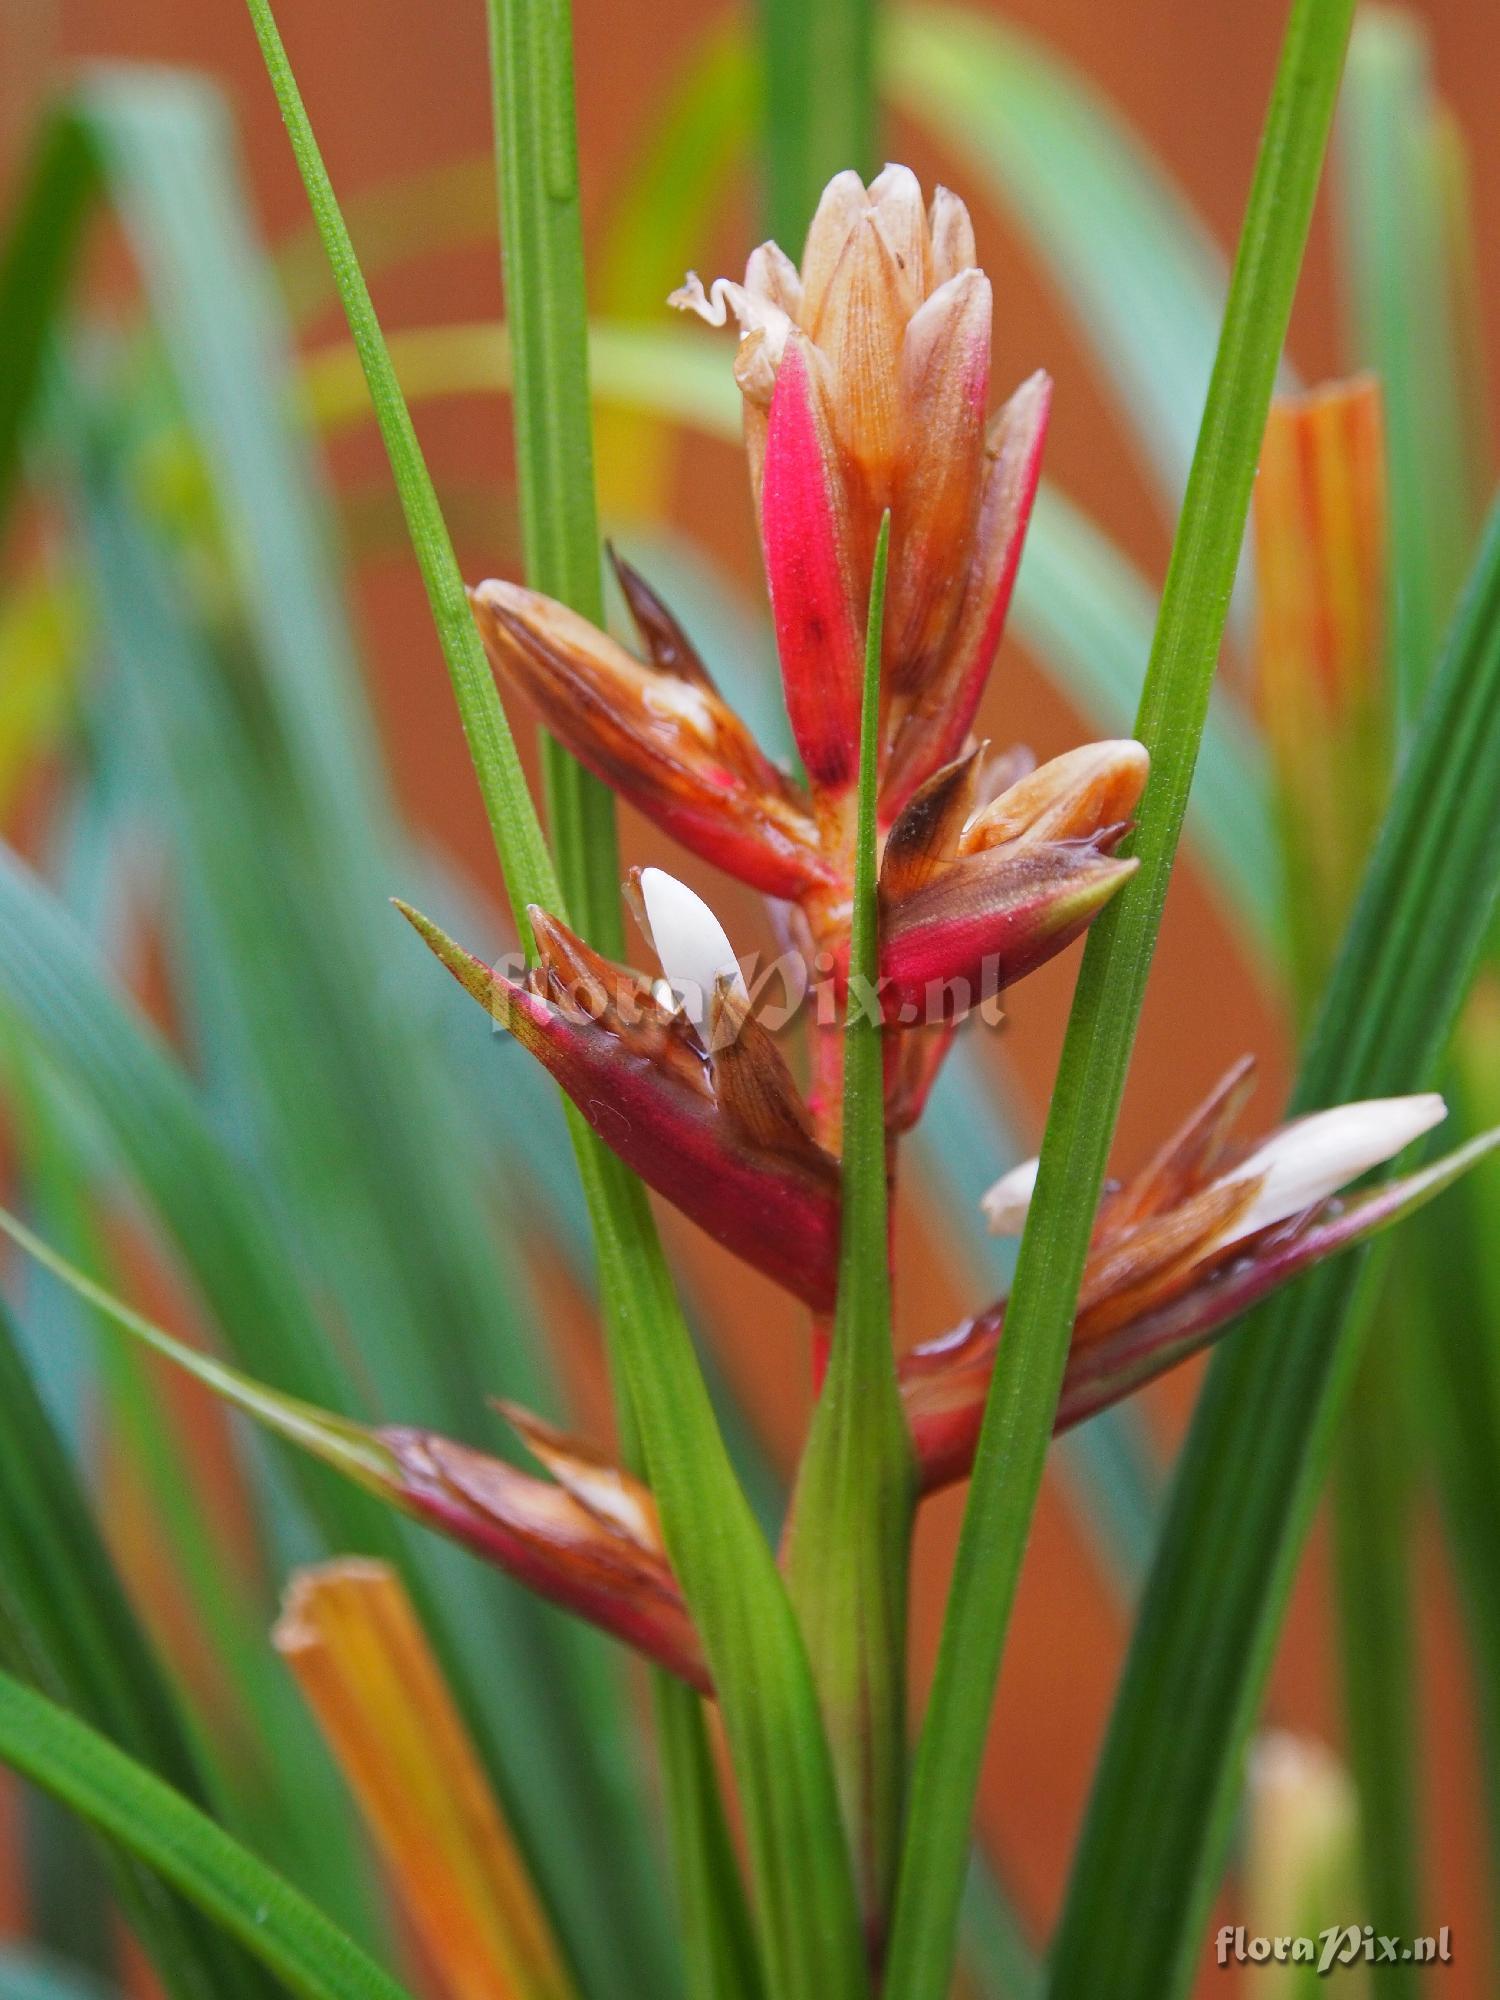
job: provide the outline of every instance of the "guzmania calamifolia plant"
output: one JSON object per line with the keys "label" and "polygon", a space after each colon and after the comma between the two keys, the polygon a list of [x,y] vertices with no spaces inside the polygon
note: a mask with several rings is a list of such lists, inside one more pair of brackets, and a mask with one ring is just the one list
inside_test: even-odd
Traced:
{"label": "guzmania calamifolia plant", "polygon": [[[687,633],[643,577],[615,559],[639,654],[536,591],[493,580],[472,591],[474,617],[501,687],[528,700],[571,754],[681,846],[772,900],[779,1014],[809,1024],[805,1063],[775,1033],[766,993],[707,904],[662,868],[643,868],[625,888],[659,971],[612,962],[548,909],[532,906],[526,957],[491,965],[404,904],[403,913],[456,979],[557,1081],[601,1140],[664,1199],[811,1309],[811,1362],[819,1394],[781,1556],[824,1727],[872,1964],[881,1962],[898,1852],[906,1782],[905,1621],[908,1566],[918,1502],[969,1473],[1007,1316],[1004,1298],[898,1358],[890,1345],[887,1204],[900,1138],[917,1122],[958,1027],[1079,936],[1136,868],[1123,849],[1148,775],[1136,741],[1094,742],[1039,766],[1015,747],[992,757],[974,725],[1000,642],[1032,506],[1052,391],[1037,373],[990,414],[992,302],[964,203],[941,188],[928,206],[908,169],[890,166],[868,186],[844,172],[823,193],[798,266],[773,243],[753,252],[742,282],[689,280],[673,302],[741,335],[733,362],[785,695],[801,772],[780,769],[722,697]],[[1251,1077],[1244,1061],[1136,1174],[1107,1186],[1096,1214],[1055,1426],[1077,1424],[1214,1340],[1277,1285],[1401,1217],[1453,1180],[1494,1138],[1364,1192],[1344,1192],[1443,1119],[1439,1097],[1403,1096],[1315,1111],[1249,1142],[1236,1136]],[[684,1592],[648,1481],[509,1403],[501,1407],[540,1473],[415,1427],[358,1425],[290,1401],[190,1352],[113,1302],[1,1213],[0,1225],[115,1317],[245,1410],[394,1504],[615,1637],[731,1714],[733,1665]],[[382,1580],[341,1576],[301,1591],[282,1639],[304,1676],[332,1685],[325,1655],[341,1622],[376,1621],[392,1662],[415,1658]],[[386,1734],[376,1706],[349,1745],[389,1852],[419,1853],[452,1829],[402,1810],[373,1746]],[[551,1950],[503,1855],[467,1917],[474,1937],[503,1910],[537,1964]],[[1035,1173],[1028,1165],[999,1178],[984,1205],[993,1229],[1022,1227]]]}
{"label": "guzmania calamifolia plant", "polygon": [[[604,960],[549,911],[534,908],[535,960],[507,971],[464,950],[413,910],[405,913],[460,983],[549,1070],[605,1142],[663,1198],[812,1308],[815,1374],[821,1381],[840,1272],[843,1041],[856,865],[862,698],[869,645],[880,650],[874,765],[878,859],[877,990],[852,996],[881,1022],[888,1180],[960,1022],[1074,940],[1133,871],[1120,849],[1147,776],[1146,752],[1134,741],[1094,743],[1036,768],[1022,750],[991,757],[973,727],[1001,637],[1037,482],[1051,389],[1037,373],[990,414],[992,299],[963,202],[941,188],[928,206],[908,169],[890,166],[868,186],[844,172],[824,192],[798,265],[770,242],[753,251],[742,282],[689,280],[671,302],[741,335],[733,362],[785,696],[802,774],[781,770],[724,700],[688,635],[643,578],[614,562],[642,647],[637,655],[560,604],[510,582],[486,581],[472,593],[476,621],[502,688],[527,699],[577,758],[679,844],[770,898],[798,994],[824,969],[838,1006],[813,1008],[806,1088],[762,1018],[730,939],[702,899],[661,869],[642,870],[627,890],[661,977]],[[1234,1134],[1250,1078],[1242,1063],[1139,1174],[1108,1189],[1099,1210],[1056,1424],[1077,1423],[1207,1344],[1277,1284],[1408,1212],[1463,1170],[1472,1150],[1361,1196],[1341,1191],[1437,1124],[1445,1107],[1432,1095],[1355,1104],[1297,1120],[1250,1144]],[[409,1505],[701,1688],[709,1681],[645,1491],[587,1447],[517,1418],[554,1486],[437,1440],[387,1432],[392,1484]],[[916,1494],[965,1476],[1006,1316],[1004,1300],[899,1360],[897,1378]],[[871,1940],[878,1949],[892,1853],[861,1774],[840,1770],[840,1783]],[[1031,1170],[1016,1169],[988,1197],[992,1227],[1020,1227]],[[860,1764],[845,1715],[835,1714],[810,1636],[837,1764]],[[884,589],[880,627],[866,630],[873,581]]]}

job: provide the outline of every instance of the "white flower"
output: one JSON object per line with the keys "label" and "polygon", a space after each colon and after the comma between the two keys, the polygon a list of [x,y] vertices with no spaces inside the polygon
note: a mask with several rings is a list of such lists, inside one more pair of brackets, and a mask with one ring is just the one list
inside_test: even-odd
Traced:
{"label": "white flower", "polygon": [[[1306,1116],[1291,1122],[1210,1186],[1227,1187],[1261,1179],[1261,1186],[1244,1213],[1201,1246],[1199,1256],[1226,1248],[1316,1207],[1370,1169],[1396,1156],[1446,1116],[1445,1102],[1435,1093],[1363,1101]],[[982,1198],[982,1208],[991,1234],[1019,1234],[1024,1226],[1035,1186],[1038,1161],[1032,1158],[1001,1177]]]}
{"label": "white flower", "polygon": [[1012,1169],[993,1184],[982,1198],[981,1205],[989,1232],[998,1235],[1019,1235],[1022,1231],[1035,1187],[1039,1161],[1032,1157]]}
{"label": "white flower", "polygon": [[694,1026],[702,1029],[711,998],[720,979],[727,979],[738,996],[748,1004],[748,990],[726,934],[710,907],[686,885],[661,869],[647,868],[641,871],[639,885],[654,949],[675,999]]}
{"label": "white flower", "polygon": [[1392,1158],[1446,1117],[1446,1106],[1439,1094],[1427,1094],[1359,1102],[1299,1118],[1279,1131],[1216,1183],[1223,1186],[1263,1177],[1261,1187],[1246,1211],[1212,1240],[1211,1248],[1225,1247],[1315,1207],[1373,1167]]}

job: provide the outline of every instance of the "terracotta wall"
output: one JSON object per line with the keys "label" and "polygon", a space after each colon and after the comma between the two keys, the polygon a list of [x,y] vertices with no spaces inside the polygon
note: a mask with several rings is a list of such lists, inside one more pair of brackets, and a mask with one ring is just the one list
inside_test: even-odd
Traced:
{"label": "terracotta wall", "polygon": [[[1044,1505],[1033,1545],[987,1773],[986,1823],[1038,1922],[1052,1913],[1117,1662],[1121,1619],[1055,1491]],[[1266,0],[1187,6],[1162,0],[1012,0],[1005,16],[1036,31],[1101,85],[1150,142],[1224,242],[1237,228],[1284,9]],[[280,17],[337,186],[347,195],[420,166],[480,151],[487,142],[488,110],[480,4],[398,4],[398,0],[285,0]],[[243,10],[234,0],[63,0],[51,10],[9,0],[0,28],[1,158],[14,148],[22,103],[37,80],[71,61],[110,55],[202,66],[227,86],[237,111],[260,215],[276,235],[302,224],[303,201]],[[1284,1039],[1252,971],[1189,873],[1174,890],[1122,1131],[1121,1154],[1136,1154],[1244,1047],[1266,1058],[1261,1105],[1272,1112],[1287,1076]],[[997,278],[999,378],[1046,363],[1059,383],[1048,467],[1153,575],[1160,575],[1169,529],[1093,377],[1086,349],[1043,292],[1035,265],[997,215],[981,214],[981,252]],[[486,866],[486,840],[411,567],[388,561],[361,574],[357,602],[405,795],[416,812],[477,867]],[[711,11],[680,0],[576,0],[586,201],[595,219],[650,118],[653,98]],[[1480,1830],[1470,1778],[1474,1756],[1448,1583],[1435,1559],[1426,1564],[1431,1687],[1433,1829],[1438,1860],[1429,1915],[1453,1926],[1462,1951],[1442,1991],[1478,1995]],[[1500,31],[1491,0],[1423,0],[1440,79],[1472,143],[1482,245],[1500,230],[1500,128],[1493,116],[1493,71]],[[731,1365],[774,1438],[788,1448],[801,1420],[796,1319],[766,1288],[740,1278]],[[1291,1725],[1333,1733],[1324,1567],[1316,1544],[1276,1675],[1273,1714]],[[389,324],[481,317],[497,305],[492,259],[479,253],[430,259],[381,289]],[[678,512],[754,580],[748,507],[733,455],[705,448],[678,469]],[[1078,726],[1024,659],[1009,652],[985,719],[995,737],[1028,739],[1045,755],[1072,740]],[[1034,1119],[1040,1119],[1072,973],[1072,961],[1029,983],[1017,1000],[1011,1038]],[[503,410],[484,404],[432,412],[423,428],[445,478],[502,476],[508,440]],[[1293,329],[1296,360],[1309,378],[1337,367],[1339,304],[1321,215]],[[967,1305],[931,1253],[916,1214],[906,1221],[913,1265],[901,1306],[907,1333],[931,1332]],[[919,1592],[930,1642],[956,1512],[950,1503],[931,1522]],[[1164,1446],[1180,1429],[1193,1384],[1183,1377],[1153,1399]],[[370,439],[339,450],[340,475],[376,477],[380,462]],[[1500,254],[1485,269],[1492,360],[1500,363]],[[956,170],[900,132],[891,141],[926,174]],[[626,831],[633,858],[661,850],[637,824]],[[723,255],[742,240],[743,212],[724,221]],[[1225,1978],[1205,1972],[1203,1993],[1226,1991]],[[477,570],[491,553],[470,545],[464,559]]]}

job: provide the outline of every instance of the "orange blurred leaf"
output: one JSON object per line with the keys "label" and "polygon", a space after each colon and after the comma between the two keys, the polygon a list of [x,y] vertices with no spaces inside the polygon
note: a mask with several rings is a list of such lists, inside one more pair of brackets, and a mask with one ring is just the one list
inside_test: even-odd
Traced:
{"label": "orange blurred leaf", "polygon": [[273,1640],[292,1669],[360,1805],[404,1906],[451,2000],[572,2000],[573,1990],[534,1889],[399,1579],[386,1564],[346,1558],[295,1575]]}

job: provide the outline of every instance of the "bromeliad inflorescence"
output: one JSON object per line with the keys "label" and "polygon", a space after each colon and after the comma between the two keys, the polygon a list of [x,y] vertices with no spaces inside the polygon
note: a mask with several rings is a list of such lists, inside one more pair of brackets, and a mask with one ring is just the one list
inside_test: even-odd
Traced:
{"label": "bromeliad inflorescence", "polygon": [[[780,931],[840,980],[847,974],[865,612],[880,521],[891,514],[878,723],[879,958],[889,1156],[920,1110],[959,1020],[1067,945],[1128,880],[1134,863],[1118,853],[1148,775],[1145,749],[1131,741],[1094,743],[1035,769],[1020,750],[990,760],[971,730],[1000,639],[1036,487],[1051,385],[1038,373],[988,416],[992,300],[963,202],[943,188],[926,207],[911,171],[891,165],[868,186],[843,172],[824,191],[799,266],[771,242],[752,253],[742,282],[689,279],[671,303],[741,332],[734,365],[787,708],[805,777],[779,769],[724,700],[688,636],[649,585],[616,556],[615,569],[644,651],[639,657],[561,605],[512,583],[488,581],[473,592],[474,615],[501,684],[527,697],[574,755],[675,840],[781,905]],[[834,1303],[839,1247],[839,1036],[815,1020],[807,1096],[757,1013],[729,940],[708,906],[662,870],[646,869],[628,891],[663,977],[608,963],[548,912],[532,910],[537,962],[513,974],[484,964],[411,910],[405,913],[460,982],[549,1069],[601,1136],[644,1180],[729,1248],[826,1316]],[[1359,1104],[1297,1120],[1249,1148],[1233,1138],[1250,1077],[1239,1065],[1141,1173],[1108,1191],[1099,1211],[1057,1423],[1077,1423],[1202,1347],[1278,1283],[1406,1213],[1463,1171],[1479,1147],[1344,1201],[1345,1186],[1402,1150],[1444,1116],[1435,1096]],[[528,1579],[552,1565],[551,1591],[701,1685],[702,1667],[660,1543],[600,1513],[569,1468],[594,1454],[549,1434],[541,1456],[570,1498],[568,1537],[538,1526],[533,1486],[491,1482],[481,1502],[505,1531],[467,1532],[500,1556],[514,1535]],[[900,1362],[901,1395],[923,1492],[965,1475],[1004,1327],[1004,1300]],[[1029,1167],[1000,1180],[985,1204],[993,1228],[1020,1229],[1030,1194]]]}

